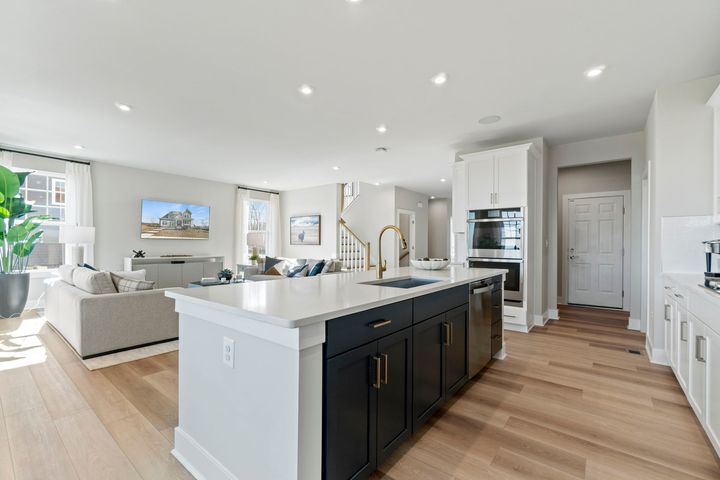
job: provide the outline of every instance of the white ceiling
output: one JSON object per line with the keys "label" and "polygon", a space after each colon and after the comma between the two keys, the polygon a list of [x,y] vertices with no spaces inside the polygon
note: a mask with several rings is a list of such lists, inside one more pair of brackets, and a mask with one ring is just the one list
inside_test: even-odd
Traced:
{"label": "white ceiling", "polygon": [[[94,160],[281,190],[354,179],[396,184],[430,194],[447,195],[450,184],[438,180],[449,176],[454,153],[492,139],[505,140],[543,136],[552,144],[642,130],[655,88],[720,72],[720,2],[716,0],[451,0],[365,0],[355,5],[344,0],[218,0],[211,2],[180,0],[1,0],[0,85],[0,143]],[[601,78],[591,81],[582,72],[596,63],[609,66]],[[428,80],[439,71],[448,72],[449,82],[440,89]],[[476,120],[495,113],[504,117],[499,124],[482,126]],[[303,82],[315,87],[315,95],[305,99],[296,90]],[[129,115],[115,109],[115,101],[135,106]],[[389,125],[389,133],[380,136],[374,129],[380,122]],[[388,154],[375,154],[377,146],[388,146]],[[87,146],[81,153],[72,147],[77,143]]]}

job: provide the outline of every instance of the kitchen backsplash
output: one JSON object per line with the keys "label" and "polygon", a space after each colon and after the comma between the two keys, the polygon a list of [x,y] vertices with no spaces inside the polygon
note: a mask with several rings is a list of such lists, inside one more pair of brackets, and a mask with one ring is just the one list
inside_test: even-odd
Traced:
{"label": "kitchen backsplash", "polygon": [[[711,216],[686,216],[682,217],[662,217],[662,249],[661,253],[662,267],[663,272],[684,273],[702,273],[705,269],[705,251],[702,241],[720,238],[720,225],[713,223]],[[720,259],[716,258],[714,268],[718,272]]]}

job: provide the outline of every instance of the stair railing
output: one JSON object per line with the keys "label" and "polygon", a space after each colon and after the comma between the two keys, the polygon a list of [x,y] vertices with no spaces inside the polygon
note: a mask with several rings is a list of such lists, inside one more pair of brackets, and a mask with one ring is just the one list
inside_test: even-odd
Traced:
{"label": "stair railing", "polygon": [[338,258],[343,264],[344,269],[348,271],[366,271],[370,270],[370,242],[362,241],[347,225],[344,219],[339,219],[340,231],[340,243],[339,247]]}

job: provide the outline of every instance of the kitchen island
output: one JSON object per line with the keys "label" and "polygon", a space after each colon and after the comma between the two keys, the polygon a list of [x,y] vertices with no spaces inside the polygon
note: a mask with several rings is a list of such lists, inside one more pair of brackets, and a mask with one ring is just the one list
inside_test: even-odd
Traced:
{"label": "kitchen island", "polygon": [[[434,272],[405,268],[387,270],[384,282],[400,281],[400,288],[375,284],[375,272],[360,272],[166,292],[175,299],[180,318],[179,376],[179,424],[175,431],[175,457],[199,479],[299,479],[342,478],[348,471],[362,479],[438,407],[467,380],[468,285],[479,280],[496,278],[499,282],[505,270],[452,267]],[[426,351],[439,359],[436,365],[427,362],[432,355],[419,359],[413,357],[413,342],[433,348]],[[428,403],[419,411],[412,403],[413,371],[415,383],[427,387],[414,396]],[[433,401],[433,377],[425,372],[434,372],[443,385]],[[386,447],[375,445],[383,431],[392,437]],[[405,398],[395,413],[381,405],[397,407],[397,398]],[[388,421],[380,424],[382,412],[390,413]],[[413,362],[425,362],[422,368],[413,369]],[[353,433],[357,438],[337,437]],[[391,362],[400,356],[404,363]]]}

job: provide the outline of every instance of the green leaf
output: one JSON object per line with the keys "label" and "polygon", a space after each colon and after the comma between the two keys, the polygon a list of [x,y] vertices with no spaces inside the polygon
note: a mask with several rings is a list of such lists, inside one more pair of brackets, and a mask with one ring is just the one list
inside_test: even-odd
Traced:
{"label": "green leaf", "polygon": [[1,191],[0,194],[0,203],[4,202],[4,195]]}
{"label": "green leaf", "polygon": [[34,172],[15,172],[16,176],[17,175],[19,183],[21,188],[24,184],[27,176]]}
{"label": "green leaf", "polygon": [[10,216],[10,211],[6,208],[2,206],[0,206],[0,218],[9,218]]}
{"label": "green leaf", "polygon": [[19,224],[14,226],[10,228],[7,234],[7,240],[11,243],[15,243],[23,241],[28,234],[28,232],[24,225],[25,224]]}
{"label": "green leaf", "polygon": [[19,193],[21,183],[18,175],[7,168],[0,165],[0,193],[7,199],[14,197]]}

